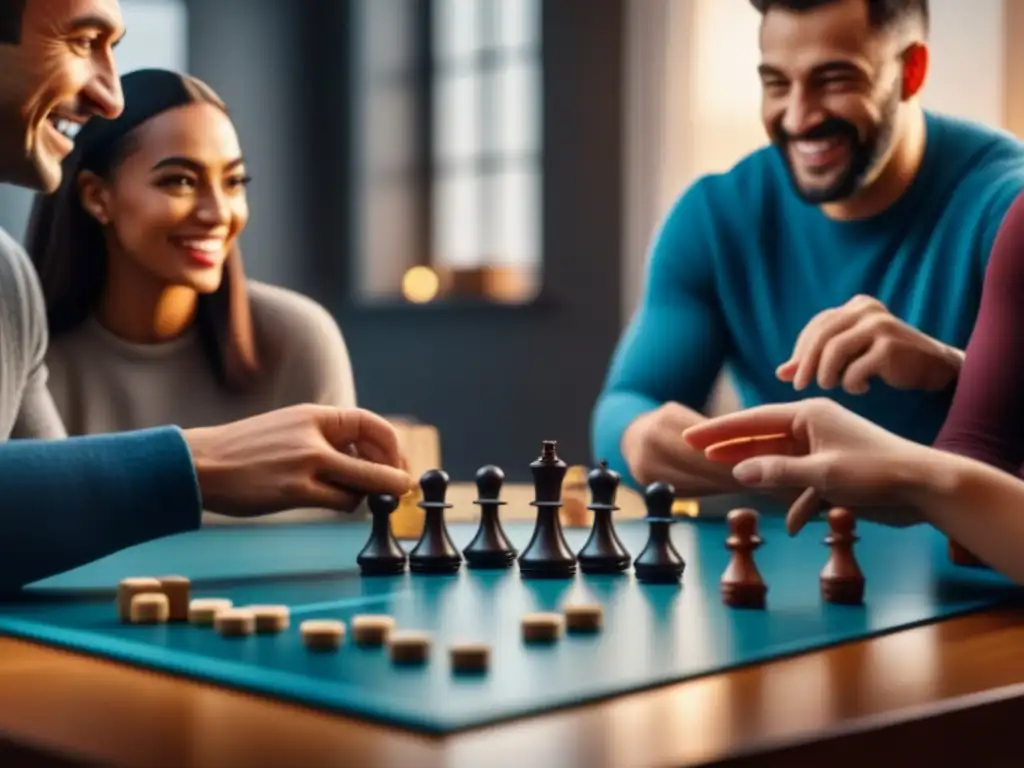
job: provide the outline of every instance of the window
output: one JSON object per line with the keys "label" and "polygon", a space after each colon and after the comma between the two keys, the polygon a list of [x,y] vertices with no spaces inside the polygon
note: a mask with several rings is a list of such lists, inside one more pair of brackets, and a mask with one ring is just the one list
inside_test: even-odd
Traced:
{"label": "window", "polygon": [[360,299],[396,298],[419,302],[456,297],[518,302],[531,298],[536,291],[542,258],[541,191],[542,168],[540,0],[361,0],[357,13],[355,92],[357,194],[353,212]]}

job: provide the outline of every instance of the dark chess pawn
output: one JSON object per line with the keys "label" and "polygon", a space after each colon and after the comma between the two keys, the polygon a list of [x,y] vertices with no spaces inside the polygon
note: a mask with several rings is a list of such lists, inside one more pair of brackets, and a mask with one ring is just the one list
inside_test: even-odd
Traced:
{"label": "dark chess pawn", "polygon": [[726,547],[733,553],[730,561],[720,580],[722,599],[726,605],[736,608],[765,608],[767,588],[758,570],[752,553],[764,543],[758,533],[759,515],[755,510],[748,508],[733,509],[726,518],[730,534],[726,541]]}
{"label": "dark chess pawn", "polygon": [[490,569],[510,567],[515,561],[517,553],[503,530],[498,514],[500,506],[507,504],[499,497],[505,477],[504,472],[498,466],[488,465],[479,469],[476,475],[478,498],[473,502],[481,507],[481,518],[477,532],[470,544],[462,551],[469,568],[474,569]]}
{"label": "dark chess pawn", "polygon": [[518,558],[521,576],[525,578],[573,578],[578,567],[575,558],[565,539],[559,516],[562,483],[567,471],[567,464],[556,455],[556,441],[543,441],[541,456],[530,464],[535,488],[535,498],[532,504],[538,511],[535,527],[531,540]]}
{"label": "dark chess pawn", "polygon": [[631,564],[631,556],[618,537],[614,528],[612,516],[614,511],[619,509],[615,502],[620,482],[619,474],[608,468],[606,461],[602,460],[598,467],[588,474],[587,481],[590,489],[591,501],[587,508],[593,511],[594,515],[590,537],[576,556],[581,570],[587,574],[598,574],[621,573],[627,571]]}
{"label": "dark chess pawn", "polygon": [[370,495],[368,499],[368,505],[372,518],[370,538],[356,559],[363,576],[393,575],[405,573],[407,561],[406,554],[392,533],[390,522],[391,514],[398,508],[399,499],[391,495]]}
{"label": "dark chess pawn", "polygon": [[685,567],[685,561],[674,545],[671,538],[671,526],[676,522],[672,514],[675,492],[673,486],[662,482],[655,482],[646,487],[644,496],[647,513],[645,519],[649,526],[649,538],[644,548],[635,560],[634,569],[638,581],[646,583],[677,583],[681,580]]}
{"label": "dark chess pawn", "polygon": [[828,515],[829,533],[823,542],[831,548],[831,553],[820,575],[820,583],[822,596],[825,601],[837,604],[856,605],[863,603],[865,578],[855,558],[853,546],[859,538],[855,532],[855,518],[850,510],[843,508],[833,508]]}
{"label": "dark chess pawn", "polygon": [[450,477],[443,470],[433,469],[423,474],[420,481],[422,499],[417,505],[425,510],[425,517],[422,531],[419,541],[409,555],[409,563],[411,572],[435,574],[454,573],[461,567],[462,561],[461,555],[451,539],[446,526],[444,515],[445,510],[453,506],[445,501]]}

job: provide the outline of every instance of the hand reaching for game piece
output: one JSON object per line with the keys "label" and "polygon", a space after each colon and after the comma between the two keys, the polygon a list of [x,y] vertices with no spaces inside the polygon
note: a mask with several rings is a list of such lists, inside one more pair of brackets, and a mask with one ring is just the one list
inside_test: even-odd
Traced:
{"label": "hand reaching for game piece", "polygon": [[396,431],[386,420],[364,409],[342,409],[313,405],[298,405],[222,425],[184,431],[197,471],[204,509],[232,516],[255,516],[304,506],[352,511],[365,495],[379,493],[400,496],[411,488],[410,476],[400,468],[402,463]]}
{"label": "hand reaching for game piece", "polygon": [[816,380],[819,387],[828,391],[838,386],[851,394],[863,394],[868,391],[870,379],[877,377],[894,388],[908,390],[939,391],[948,386],[958,376],[964,353],[930,337],[893,316],[881,302],[874,298],[862,295],[855,297],[841,307],[826,310],[813,317],[799,335],[790,359],[776,369],[778,379],[791,382],[799,392]]}
{"label": "hand reaching for game piece", "polygon": [[677,495],[684,497],[694,497],[736,491],[739,487],[727,468],[709,461],[702,453],[692,450],[678,438],[683,430],[705,421],[706,417],[678,403],[670,402],[642,415],[629,425],[623,436],[623,455],[636,482],[644,486],[657,481],[668,483],[676,489]]}
{"label": "hand reaching for game piece", "polygon": [[703,452],[709,460],[732,466],[733,475],[742,485],[766,491],[800,493],[787,515],[787,527],[792,535],[799,531],[806,522],[818,514],[821,502],[849,508],[861,517],[892,526],[916,524],[924,519],[909,501],[920,469],[928,463],[930,449],[900,438],[828,399],[812,399],[801,402],[758,407],[705,421],[686,430],[683,437],[690,446]]}

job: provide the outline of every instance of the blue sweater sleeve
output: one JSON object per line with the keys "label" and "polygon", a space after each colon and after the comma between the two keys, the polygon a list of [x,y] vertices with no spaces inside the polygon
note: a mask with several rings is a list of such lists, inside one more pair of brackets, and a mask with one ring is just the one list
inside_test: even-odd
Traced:
{"label": "blue sweater sleeve", "polygon": [[15,591],[38,580],[72,569],[125,548],[157,538],[199,528],[201,517],[201,501],[191,454],[180,430],[172,426],[126,433],[72,438],[57,441],[15,440],[0,445],[0,591]]}
{"label": "blue sweater sleeve", "polygon": [[597,460],[603,459],[629,483],[635,484],[619,446],[625,430],[637,417],[671,400],[696,410],[703,408],[731,350],[731,339],[721,310],[714,269],[714,248],[707,197],[708,176],[694,184],[675,204],[654,240],[647,270],[643,296],[614,353],[606,381],[591,416],[591,442]]}

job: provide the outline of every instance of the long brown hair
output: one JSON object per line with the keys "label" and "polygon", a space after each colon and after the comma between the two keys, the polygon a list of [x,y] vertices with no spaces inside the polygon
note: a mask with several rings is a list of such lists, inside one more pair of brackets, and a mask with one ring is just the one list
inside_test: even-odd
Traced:
{"label": "long brown hair", "polygon": [[[91,119],[76,136],[75,149],[65,161],[61,186],[51,195],[36,195],[27,230],[26,247],[41,280],[51,338],[56,338],[78,327],[93,311],[106,282],[107,256],[102,226],[83,208],[78,189],[78,175],[86,169],[107,180],[131,150],[137,127],[163,112],[192,103],[207,102],[229,114],[224,103],[209,86],[193,77],[163,70],[147,69],[130,73],[121,78],[126,110],[115,120]],[[236,242],[226,260],[222,280],[216,292],[199,295],[196,322],[202,343],[221,384],[235,392],[250,386],[260,369],[241,254]]]}

